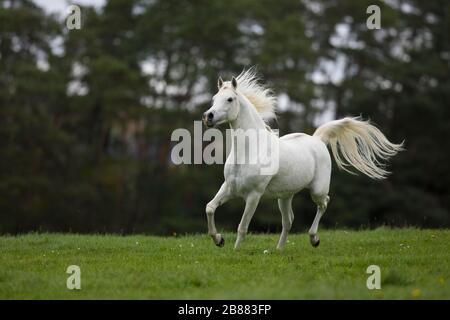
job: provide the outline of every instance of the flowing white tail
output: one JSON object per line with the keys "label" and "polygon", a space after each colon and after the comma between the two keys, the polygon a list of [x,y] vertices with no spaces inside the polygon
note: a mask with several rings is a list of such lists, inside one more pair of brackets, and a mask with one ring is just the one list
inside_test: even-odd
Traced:
{"label": "flowing white tail", "polygon": [[398,152],[402,150],[403,143],[399,144],[391,143],[383,134],[379,129],[369,123],[369,121],[362,121],[358,118],[347,118],[342,119],[329,122],[319,127],[312,136],[318,137],[330,147],[335,160],[339,168],[351,173],[346,167],[351,166],[368,176],[374,179],[383,179],[390,173],[384,169],[384,164],[379,160],[386,160],[393,156]]}

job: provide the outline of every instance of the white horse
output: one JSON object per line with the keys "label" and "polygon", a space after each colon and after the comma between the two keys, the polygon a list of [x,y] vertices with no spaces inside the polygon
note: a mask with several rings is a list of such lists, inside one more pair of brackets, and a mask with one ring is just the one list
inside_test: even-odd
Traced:
{"label": "white horse", "polygon": [[264,122],[275,117],[274,107],[276,100],[269,90],[260,85],[254,71],[251,69],[241,73],[238,77],[226,82],[219,78],[218,83],[218,92],[213,98],[213,106],[203,114],[203,122],[209,127],[229,122],[232,131],[242,130],[257,130],[267,135],[267,139],[278,139],[278,171],[272,174],[261,174],[261,166],[257,164],[241,163],[234,161],[240,151],[255,153],[253,157],[261,157],[261,152],[246,145],[238,145],[233,141],[230,154],[227,158],[224,169],[225,180],[216,195],[206,206],[209,233],[217,246],[224,246],[224,238],[216,230],[214,219],[215,210],[231,198],[242,197],[246,203],[244,212],[237,230],[235,249],[239,247],[248,231],[249,224],[262,195],[277,198],[282,217],[282,231],[277,247],[283,250],[294,219],[292,204],[293,196],[304,188],[309,189],[312,199],[317,206],[317,213],[309,231],[310,241],[315,248],[319,245],[320,240],[317,234],[319,222],[326,209],[330,199],[328,195],[331,175],[331,157],[326,145],[329,145],[338,167],[347,171],[347,166],[352,166],[372,179],[384,179],[388,173],[379,160],[385,160],[402,150],[402,144],[393,144],[375,127],[367,121],[362,121],[358,118],[346,118],[329,122],[319,127],[312,136],[302,133],[289,134],[278,138]]}

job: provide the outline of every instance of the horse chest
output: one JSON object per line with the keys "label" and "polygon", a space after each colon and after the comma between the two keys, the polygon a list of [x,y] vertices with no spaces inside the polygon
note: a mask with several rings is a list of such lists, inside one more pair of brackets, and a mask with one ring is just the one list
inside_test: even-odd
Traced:
{"label": "horse chest", "polygon": [[231,192],[235,195],[245,197],[251,192],[258,191],[263,192],[267,185],[271,177],[266,176],[262,176],[259,172],[260,170],[259,166],[253,165],[231,164],[226,165],[224,170],[225,180],[229,186]]}

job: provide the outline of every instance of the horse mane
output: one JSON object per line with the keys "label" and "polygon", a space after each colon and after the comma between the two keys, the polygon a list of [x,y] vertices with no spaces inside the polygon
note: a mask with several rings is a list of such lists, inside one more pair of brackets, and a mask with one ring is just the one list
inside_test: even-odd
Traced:
{"label": "horse mane", "polygon": [[276,98],[273,94],[272,90],[260,84],[260,79],[255,68],[253,67],[247,70],[243,70],[236,79],[237,81],[237,90],[242,94],[249,100],[263,120],[267,122],[272,119],[276,118],[275,108],[276,102]]}

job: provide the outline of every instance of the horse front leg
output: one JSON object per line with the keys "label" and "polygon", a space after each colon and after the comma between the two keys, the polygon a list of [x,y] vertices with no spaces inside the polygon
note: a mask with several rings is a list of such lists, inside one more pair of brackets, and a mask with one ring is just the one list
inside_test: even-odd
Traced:
{"label": "horse front leg", "polygon": [[217,230],[215,224],[214,217],[215,211],[219,206],[223,204],[231,198],[230,190],[225,181],[220,188],[216,195],[206,206],[206,211],[208,226],[208,233],[212,238],[215,244],[220,247],[223,247],[225,241],[221,234],[217,233]]}
{"label": "horse front leg", "polygon": [[244,239],[247,233],[250,222],[256,209],[262,194],[254,192],[249,195],[246,199],[246,203],[243,215],[237,231],[237,237],[234,248],[238,249],[241,243]]}

